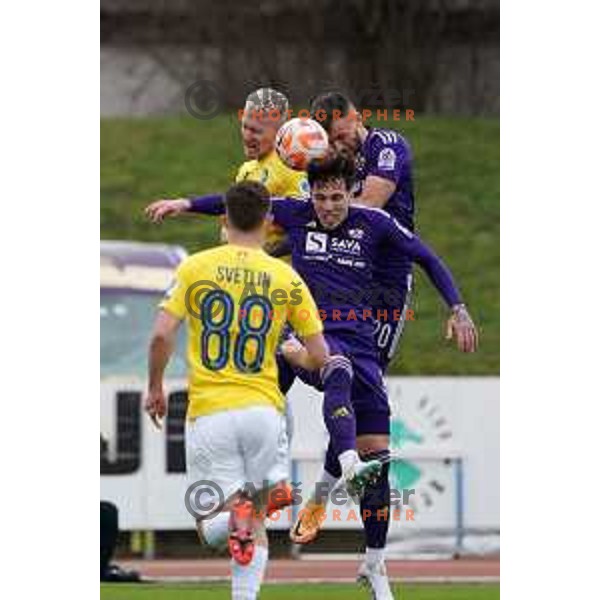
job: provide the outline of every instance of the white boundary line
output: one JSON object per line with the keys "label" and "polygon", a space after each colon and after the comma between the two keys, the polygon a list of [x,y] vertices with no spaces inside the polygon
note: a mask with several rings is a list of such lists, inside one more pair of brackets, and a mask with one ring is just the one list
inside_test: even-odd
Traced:
{"label": "white boundary line", "polygon": [[[454,551],[443,551],[431,553],[418,553],[402,554],[387,551],[385,559],[388,564],[396,562],[425,562],[444,561],[453,562]],[[311,562],[335,561],[360,563],[364,558],[364,554],[346,553],[335,554],[305,553],[300,553],[296,560]],[[469,560],[470,556],[464,556],[465,560]],[[480,556],[474,556],[475,559],[479,560]]]}
{"label": "white boundary line", "polygon": [[[429,577],[423,576],[421,577],[401,577],[403,578],[390,577],[390,581],[397,583],[412,584],[476,584],[499,583],[500,578],[496,576],[433,576]],[[143,578],[144,583],[228,583],[230,579],[226,577],[210,576],[162,576],[164,577]],[[342,584],[357,583],[355,578],[286,578],[282,579],[270,579],[265,581],[264,585],[314,584]]]}

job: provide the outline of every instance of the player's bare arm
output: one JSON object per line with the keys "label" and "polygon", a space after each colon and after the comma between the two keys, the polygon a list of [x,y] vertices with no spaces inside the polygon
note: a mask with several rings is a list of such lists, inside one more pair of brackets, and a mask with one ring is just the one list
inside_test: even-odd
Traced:
{"label": "player's bare arm", "polygon": [[353,199],[352,203],[377,208],[383,208],[397,189],[397,183],[375,175],[369,175],[365,180],[364,186],[360,195]]}
{"label": "player's bare arm", "polygon": [[163,381],[165,369],[174,350],[177,333],[181,321],[166,311],[161,310],[157,315],[154,325],[149,348],[148,371],[148,392],[145,404],[145,409],[156,426],[160,429],[160,421],[166,414],[167,410]]}
{"label": "player's bare arm", "polygon": [[306,337],[302,343],[296,338],[292,336],[285,341],[281,346],[281,351],[285,359],[293,366],[305,369],[310,371],[321,369],[326,363],[329,358],[329,349],[322,333],[319,333],[314,335]]}
{"label": "player's bare arm", "polygon": [[180,198],[176,199],[164,199],[156,201],[147,206],[145,210],[146,215],[153,223],[159,223],[163,221],[165,217],[176,216],[186,213],[189,209],[191,205],[191,201],[186,198]]}
{"label": "player's bare arm", "polygon": [[148,218],[155,223],[160,223],[165,217],[174,217],[182,215],[189,215],[194,213],[215,216],[220,216],[225,214],[225,206],[224,197],[220,194],[213,194],[204,196],[196,197],[160,200],[152,203],[145,209],[145,213]]}

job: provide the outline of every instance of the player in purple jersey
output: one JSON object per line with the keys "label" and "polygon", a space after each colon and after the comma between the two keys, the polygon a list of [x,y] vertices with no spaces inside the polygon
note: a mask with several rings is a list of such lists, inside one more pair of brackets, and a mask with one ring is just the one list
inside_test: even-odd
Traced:
{"label": "player in purple jersey", "polygon": [[[412,171],[412,154],[408,142],[395,130],[366,127],[362,122],[362,118],[349,99],[337,92],[318,95],[311,103],[311,114],[328,132],[331,145],[337,152],[354,160],[356,169],[356,177],[352,192],[356,203],[384,210],[410,231],[414,231],[414,201]],[[387,300],[380,297],[373,305],[381,318],[377,319],[375,335],[382,367],[385,371],[398,345],[403,329],[409,304],[412,286],[412,262],[406,256],[392,257],[376,273],[377,288],[395,290],[394,297]],[[400,319],[390,318],[400,308]]]}
{"label": "player in purple jersey", "polygon": [[[322,482],[330,486],[343,474],[337,457],[341,448],[352,443],[352,437],[356,436],[356,446],[364,458],[385,456],[389,443],[390,413],[373,334],[375,327],[370,300],[365,291],[373,283],[377,264],[386,261],[390,253],[405,256],[422,266],[452,311],[448,324],[449,331],[456,336],[459,350],[473,352],[477,345],[477,333],[448,270],[437,256],[413,234],[381,210],[350,205],[351,176],[345,160],[337,159],[309,169],[312,202],[274,198],[272,205],[273,221],[287,231],[291,244],[293,265],[306,281],[324,315],[325,335],[332,352],[343,354],[348,359],[343,368],[351,367],[347,377],[338,377],[337,386],[351,385],[350,401],[345,403],[346,396],[338,390],[336,404],[324,401],[324,419],[331,437]],[[367,491],[361,502],[361,514],[365,528],[367,552],[359,574],[369,582],[378,600],[392,598],[385,572],[383,557],[389,521],[379,516],[389,509],[388,465],[384,464],[382,475]],[[319,515],[324,513],[327,494],[312,499],[291,532],[294,541],[305,543],[315,538],[321,525]],[[223,214],[223,202],[221,196],[208,196],[191,200],[181,200],[177,211],[190,210],[207,214]],[[318,387],[319,383],[297,368],[294,373]]]}

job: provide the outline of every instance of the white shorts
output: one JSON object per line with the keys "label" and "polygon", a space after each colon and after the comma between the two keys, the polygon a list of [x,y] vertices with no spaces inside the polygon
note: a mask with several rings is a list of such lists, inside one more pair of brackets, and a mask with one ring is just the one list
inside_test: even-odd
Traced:
{"label": "white shorts", "polygon": [[190,484],[203,480],[211,482],[221,490],[226,500],[250,483],[257,491],[288,478],[288,446],[285,419],[273,406],[259,406],[237,410],[225,411],[195,418],[186,422],[186,439],[187,471]]}

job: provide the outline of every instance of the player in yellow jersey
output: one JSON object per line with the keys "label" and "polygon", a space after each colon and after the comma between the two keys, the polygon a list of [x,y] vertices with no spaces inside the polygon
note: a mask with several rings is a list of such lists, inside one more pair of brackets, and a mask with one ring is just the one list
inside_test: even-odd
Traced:
{"label": "player in yellow jersey", "polygon": [[262,88],[253,92],[247,97],[241,119],[241,134],[244,153],[248,160],[240,166],[236,176],[236,181],[253,180],[263,184],[272,196],[300,198],[306,198],[310,195],[305,172],[292,170],[283,163],[275,151],[275,139],[278,130],[287,119],[290,103],[284,94],[269,88]]}
{"label": "player in yellow jersey", "polygon": [[[236,182],[255,181],[264,185],[272,197],[309,198],[310,193],[306,172],[292,170],[283,163],[275,151],[275,140],[278,129],[287,120],[289,108],[288,98],[282,93],[270,88],[260,88],[249,94],[246,99],[241,119],[241,136],[244,154],[247,160],[239,168],[235,178]],[[174,200],[158,200],[147,207],[146,213],[154,222],[160,222],[166,217],[183,213],[189,209],[189,199],[182,198]],[[289,262],[289,250],[286,237],[282,229],[271,223],[268,228],[264,248],[266,252]],[[271,496],[276,500],[271,503],[269,512],[291,504],[291,486],[282,484],[280,493]],[[291,409],[288,403],[286,413],[288,439],[291,439],[293,428]],[[227,241],[223,228],[221,234],[222,241]]]}
{"label": "player in yellow jersey", "polygon": [[[309,187],[305,172],[292,170],[283,163],[275,151],[275,140],[278,129],[287,119],[289,108],[289,101],[285,95],[270,88],[260,88],[249,95],[246,100],[241,118],[241,135],[244,154],[248,160],[239,167],[235,178],[235,182],[254,181],[262,183],[273,197],[309,198]],[[175,203],[168,200],[159,200],[148,207],[147,212],[154,220],[161,221],[165,216],[180,214],[188,209],[187,199],[178,199]],[[271,224],[268,229],[265,245],[265,251],[274,256],[285,257],[288,253],[283,231],[275,225]]]}
{"label": "player in yellow jersey", "polygon": [[[191,481],[208,483],[222,495],[229,513],[203,515],[198,522],[199,535],[209,544],[218,545],[228,539],[233,562],[232,571],[233,598],[249,599],[257,597],[268,556],[267,539],[261,512],[271,486],[287,478],[287,456],[281,456],[280,438],[285,435],[284,400],[278,386],[275,354],[283,326],[289,320],[303,343],[304,349],[285,348],[292,362],[314,370],[325,366],[328,354],[316,305],[307,286],[289,265],[267,255],[262,249],[268,224],[269,196],[265,188],[253,181],[233,185],[225,196],[228,244],[192,255],[183,261],[157,315],[149,351],[149,387],[146,409],[155,422],[167,412],[162,378],[181,322],[185,320],[188,331],[188,360],[189,400],[186,423],[187,470]],[[197,505],[205,509],[205,499]]]}
{"label": "player in yellow jersey", "polygon": [[[240,166],[236,176],[236,182],[248,180],[257,181],[263,184],[273,197],[308,198],[310,193],[306,173],[293,170],[283,163],[275,151],[275,140],[278,129],[287,119],[289,104],[287,97],[283,94],[270,88],[262,88],[253,92],[247,97],[241,119],[241,134],[244,152],[248,160]],[[273,223],[269,229],[265,246],[265,251],[274,256],[283,257],[289,254],[285,241],[285,233]]]}

